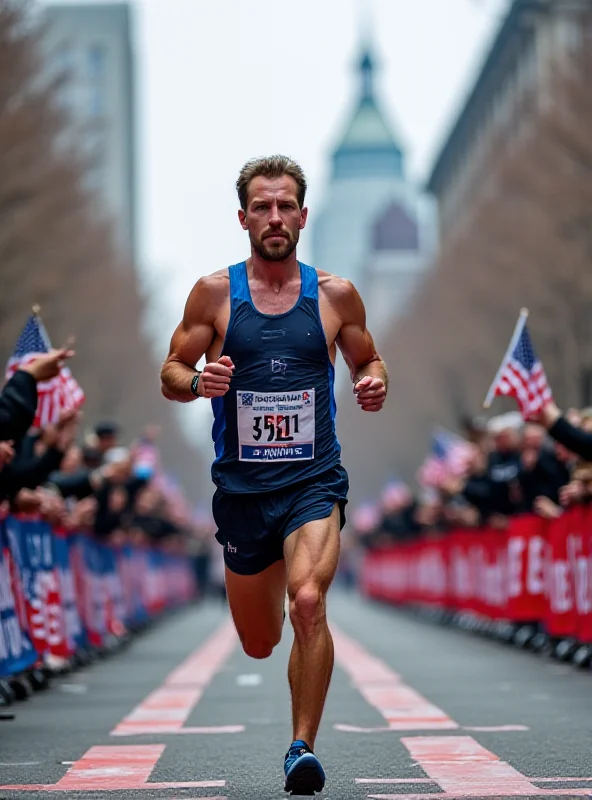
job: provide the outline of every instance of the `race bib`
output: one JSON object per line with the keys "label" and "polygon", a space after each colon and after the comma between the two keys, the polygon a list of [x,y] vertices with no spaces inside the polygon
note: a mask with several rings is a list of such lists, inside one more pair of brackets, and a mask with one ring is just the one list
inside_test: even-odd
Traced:
{"label": "race bib", "polygon": [[242,391],[237,391],[237,420],[239,444],[239,460],[255,462],[314,460],[315,424],[315,389],[305,391],[293,392],[262,393]]}

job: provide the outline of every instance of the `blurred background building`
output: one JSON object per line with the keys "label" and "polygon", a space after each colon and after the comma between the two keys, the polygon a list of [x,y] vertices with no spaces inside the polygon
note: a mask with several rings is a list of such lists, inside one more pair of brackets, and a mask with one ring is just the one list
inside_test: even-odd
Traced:
{"label": "blurred background building", "polygon": [[407,177],[405,167],[405,149],[402,138],[381,107],[376,90],[377,59],[372,47],[364,46],[357,67],[357,97],[352,114],[331,158],[331,173],[324,204],[315,222],[313,232],[313,262],[316,267],[352,280],[362,295],[372,321],[373,332],[379,336],[388,321],[396,318],[424,273],[434,252],[436,244],[435,208],[432,199]]}
{"label": "blurred background building", "polygon": [[66,78],[61,89],[61,103],[71,114],[77,125],[70,132],[90,163],[85,182],[101,199],[105,211],[114,222],[120,246],[136,261],[136,126],[131,11],[128,3],[98,4],[50,4],[45,10],[47,25],[44,41],[46,57],[53,70]]}
{"label": "blurred background building", "polygon": [[591,9],[589,0],[514,0],[468,98],[441,149],[427,183],[427,188],[437,196],[442,235],[449,236],[465,224],[477,197],[487,190],[487,178],[492,168],[505,153],[499,150],[499,136],[503,133],[505,149],[518,146],[536,123],[535,111],[549,109],[556,101],[553,90],[554,72],[558,62],[581,41],[585,32],[582,23],[582,11]]}

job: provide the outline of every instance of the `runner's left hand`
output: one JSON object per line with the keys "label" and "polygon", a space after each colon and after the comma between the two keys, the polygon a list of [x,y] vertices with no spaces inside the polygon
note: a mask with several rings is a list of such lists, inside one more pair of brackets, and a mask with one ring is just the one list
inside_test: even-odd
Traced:
{"label": "runner's left hand", "polygon": [[380,378],[369,376],[365,376],[354,386],[353,390],[357,397],[357,402],[364,411],[374,412],[379,411],[382,407],[386,398],[386,387],[384,381]]}

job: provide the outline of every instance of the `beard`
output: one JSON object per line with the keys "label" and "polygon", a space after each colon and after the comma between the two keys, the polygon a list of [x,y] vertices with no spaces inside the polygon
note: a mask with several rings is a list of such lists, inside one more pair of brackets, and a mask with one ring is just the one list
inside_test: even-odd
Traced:
{"label": "beard", "polygon": [[268,238],[260,240],[256,240],[250,236],[253,248],[264,261],[277,262],[287,259],[296,249],[299,239],[299,233],[293,238],[286,238],[276,242],[270,243]]}

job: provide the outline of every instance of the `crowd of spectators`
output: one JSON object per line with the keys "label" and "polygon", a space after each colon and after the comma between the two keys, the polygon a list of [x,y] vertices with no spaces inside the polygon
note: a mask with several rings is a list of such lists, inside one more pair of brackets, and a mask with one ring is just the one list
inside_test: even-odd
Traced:
{"label": "crowd of spectators", "polygon": [[117,422],[108,421],[100,423],[89,430],[84,429],[81,411],[63,411],[56,423],[39,428],[32,428],[38,401],[37,383],[54,378],[67,355],[66,351],[53,351],[39,357],[17,370],[4,387],[0,396],[0,513],[36,514],[56,528],[87,532],[102,541],[114,544],[135,543],[156,543],[169,552],[189,554],[201,563],[208,554],[212,533],[207,520],[198,520],[177,486],[173,487],[158,465],[157,428],[147,426],[142,437],[124,447]]}
{"label": "crowd of spectators", "polygon": [[375,515],[361,515],[356,526],[357,539],[370,549],[419,536],[431,531],[443,532],[460,528],[479,530],[484,528],[506,530],[511,516],[530,512],[547,519],[557,518],[569,505],[588,501],[592,494],[592,464],[588,460],[592,437],[592,409],[570,410],[564,417],[552,406],[535,422],[524,422],[519,414],[510,412],[487,420],[472,420],[467,427],[467,454],[464,470],[443,474],[440,480],[415,492],[403,484],[384,493]]}

